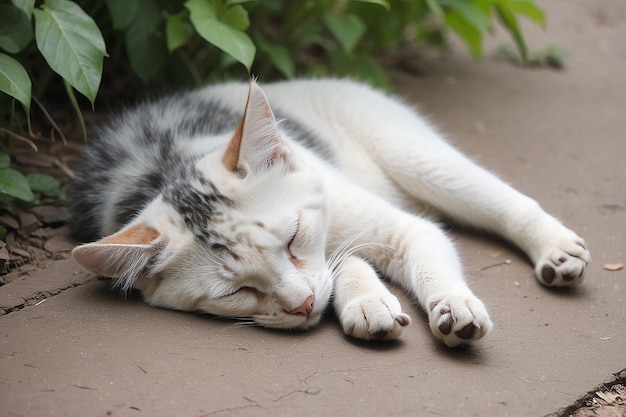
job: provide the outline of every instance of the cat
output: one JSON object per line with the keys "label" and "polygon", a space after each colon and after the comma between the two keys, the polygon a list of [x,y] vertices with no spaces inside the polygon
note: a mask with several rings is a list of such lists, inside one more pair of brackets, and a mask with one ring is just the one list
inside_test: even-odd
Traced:
{"label": "cat", "polygon": [[533,263],[537,280],[546,286],[571,286],[583,282],[590,256],[583,239],[544,211],[534,200],[520,193],[462,155],[413,109],[396,98],[349,79],[290,80],[260,87],[254,79],[247,83],[226,83],[170,96],[124,111],[100,131],[98,139],[87,147],[69,194],[74,234],[85,243],[73,249],[73,258],[89,271],[112,279],[125,292],[135,287],[149,305],[243,319],[268,328],[306,329],[316,325],[331,302],[345,333],[359,339],[396,339],[411,320],[379,278],[380,274],[408,291],[425,311],[434,337],[451,347],[469,344],[487,335],[493,326],[486,308],[466,284],[455,247],[437,223],[446,220],[501,236],[521,248]]}

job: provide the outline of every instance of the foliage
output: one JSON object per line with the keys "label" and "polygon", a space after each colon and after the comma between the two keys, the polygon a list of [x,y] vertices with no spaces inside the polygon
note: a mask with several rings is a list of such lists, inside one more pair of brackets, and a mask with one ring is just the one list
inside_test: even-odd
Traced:
{"label": "foliage", "polygon": [[554,44],[549,44],[548,46],[531,54],[524,60],[519,52],[507,45],[500,45],[497,50],[497,54],[517,64],[535,67],[550,67],[558,69],[564,68],[566,60],[569,58],[570,53],[567,49],[560,45]]}
{"label": "foliage", "polygon": [[[63,198],[65,193],[65,187],[60,184],[58,180],[48,175],[40,173],[31,173],[24,175],[11,167],[11,161],[9,155],[0,151],[0,212],[7,212],[14,216],[17,209],[44,204],[51,203]],[[0,238],[4,237],[6,230],[0,225]]]}
{"label": "foliage", "polygon": [[31,173],[25,176],[18,171],[11,168],[10,157],[6,153],[0,152],[0,202],[5,202],[11,199],[15,199],[27,203],[38,204],[42,202],[42,196],[37,194],[39,192],[60,192],[61,188],[60,182],[48,175],[39,173]]}
{"label": "foliage", "polygon": [[[408,43],[423,42],[444,46],[448,29],[460,36],[474,56],[480,57],[482,41],[494,19],[498,19],[510,33],[523,61],[529,57],[517,18],[522,16],[544,25],[544,13],[533,0],[304,0],[300,1],[278,0],[87,0],[76,2],[68,0],[44,0],[40,5],[34,0],[0,0],[0,51],[0,90],[21,104],[29,115],[33,91],[44,95],[55,73],[61,77],[71,102],[77,107],[74,89],[88,99],[93,107],[100,86],[107,49],[111,55],[107,62],[112,74],[133,74],[144,83],[159,85],[193,85],[240,72],[241,77],[252,72],[266,80],[280,77],[291,78],[299,74],[318,74],[330,72],[339,75],[351,74],[378,84],[385,84],[386,78],[374,59],[375,54],[400,48]],[[246,73],[236,68],[235,64],[241,64]]]}

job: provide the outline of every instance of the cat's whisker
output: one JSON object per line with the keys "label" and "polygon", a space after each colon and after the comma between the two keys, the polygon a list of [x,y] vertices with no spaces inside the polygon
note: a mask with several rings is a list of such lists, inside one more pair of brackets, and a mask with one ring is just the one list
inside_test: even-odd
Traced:
{"label": "cat's whisker", "polygon": [[239,320],[232,325],[235,327],[263,327],[257,323],[253,320],[249,318],[235,318],[235,320]]}
{"label": "cat's whisker", "polygon": [[388,245],[373,242],[371,243],[362,243],[356,246],[346,250],[338,255],[332,262],[329,266],[329,270],[339,272],[342,266],[346,259],[353,255],[357,252],[365,247],[371,247],[373,246],[382,247],[386,249],[393,249]]}
{"label": "cat's whisker", "polygon": [[342,266],[346,259],[365,247],[376,247],[388,250],[393,250],[392,246],[376,242],[372,242],[362,243],[350,248],[346,247],[353,243],[356,238],[347,241],[347,245],[343,244],[332,253],[328,263],[328,267],[331,272],[333,280],[341,271]]}
{"label": "cat's whisker", "polygon": [[[349,251],[354,242],[367,232],[367,229],[349,239],[346,240],[339,245],[331,254],[327,263],[329,267],[335,264],[337,260],[343,257],[345,253]],[[353,247],[351,249],[363,247],[360,245],[375,245],[378,243],[364,243]],[[334,268],[330,268],[331,270]]]}
{"label": "cat's whisker", "polygon": [[363,235],[364,232],[362,232],[346,240],[339,244],[335,250],[331,253],[327,262],[328,267],[332,271],[334,270],[337,263],[338,259],[342,257],[343,255],[356,240]]}

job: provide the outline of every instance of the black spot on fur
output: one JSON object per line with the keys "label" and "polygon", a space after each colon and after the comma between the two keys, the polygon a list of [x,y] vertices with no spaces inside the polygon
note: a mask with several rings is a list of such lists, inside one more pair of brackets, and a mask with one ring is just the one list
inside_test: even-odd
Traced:
{"label": "black spot on fur", "polygon": [[207,243],[211,224],[216,214],[221,213],[223,207],[231,204],[231,201],[220,193],[215,186],[202,175],[196,168],[192,166],[181,169],[178,178],[167,185],[163,190],[163,200],[172,205],[177,212],[181,214],[187,226],[198,240]]}

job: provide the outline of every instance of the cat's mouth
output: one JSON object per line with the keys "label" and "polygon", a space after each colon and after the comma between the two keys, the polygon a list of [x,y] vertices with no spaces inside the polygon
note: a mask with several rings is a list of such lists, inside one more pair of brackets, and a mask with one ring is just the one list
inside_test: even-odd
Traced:
{"label": "cat's mouth", "polygon": [[257,314],[250,316],[256,323],[264,327],[279,329],[298,329],[305,330],[318,324],[329,300],[324,301],[324,297],[316,297],[311,296],[298,308],[289,312],[282,309],[277,310],[263,314]]}

